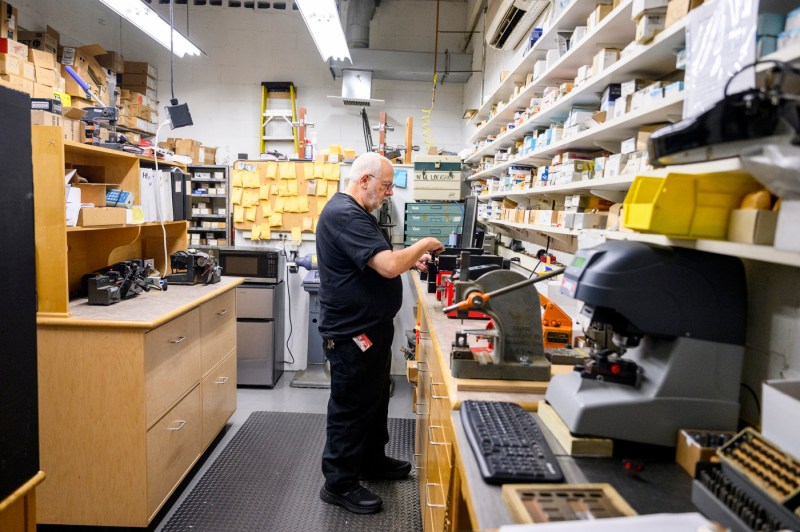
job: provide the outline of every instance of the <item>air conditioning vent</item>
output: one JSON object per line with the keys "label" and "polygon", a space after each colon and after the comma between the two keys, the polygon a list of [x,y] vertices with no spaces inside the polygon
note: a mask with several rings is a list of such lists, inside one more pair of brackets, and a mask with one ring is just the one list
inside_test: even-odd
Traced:
{"label": "air conditioning vent", "polygon": [[526,12],[512,5],[506,14],[502,17],[500,25],[488,44],[493,47],[503,49],[508,39]]}
{"label": "air conditioning vent", "polygon": [[487,15],[487,22],[486,41],[488,45],[499,49],[510,50],[515,48],[524,40],[532,26],[539,18],[549,4],[549,0],[494,0],[489,3]]}

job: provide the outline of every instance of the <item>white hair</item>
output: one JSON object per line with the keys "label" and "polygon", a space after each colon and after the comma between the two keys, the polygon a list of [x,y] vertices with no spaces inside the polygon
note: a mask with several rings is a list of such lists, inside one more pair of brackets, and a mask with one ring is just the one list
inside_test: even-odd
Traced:
{"label": "white hair", "polygon": [[383,161],[385,161],[391,168],[391,161],[383,156],[373,152],[368,152],[357,157],[354,161],[351,168],[349,179],[352,181],[356,182],[365,174],[370,174],[379,178],[381,177],[381,173]]}

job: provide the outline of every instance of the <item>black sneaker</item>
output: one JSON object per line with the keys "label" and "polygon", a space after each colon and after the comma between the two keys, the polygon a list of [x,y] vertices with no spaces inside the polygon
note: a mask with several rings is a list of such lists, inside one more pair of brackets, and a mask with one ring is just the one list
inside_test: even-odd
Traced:
{"label": "black sneaker", "polygon": [[326,483],[320,490],[320,497],[324,502],[341,506],[351,512],[359,514],[369,514],[379,512],[383,502],[379,496],[360,484],[357,484],[352,488],[347,491],[339,493],[329,490]]}
{"label": "black sneaker", "polygon": [[401,480],[407,478],[410,472],[412,467],[410,462],[389,457],[385,457],[377,464],[365,467],[359,478],[363,480]]}

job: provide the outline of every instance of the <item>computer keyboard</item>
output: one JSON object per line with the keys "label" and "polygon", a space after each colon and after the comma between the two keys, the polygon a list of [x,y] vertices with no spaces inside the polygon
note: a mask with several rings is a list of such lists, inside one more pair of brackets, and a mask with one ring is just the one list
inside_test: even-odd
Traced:
{"label": "computer keyboard", "polygon": [[495,484],[529,482],[564,482],[563,474],[535,419],[519,405],[503,402],[466,400],[462,403],[460,411],[462,423],[484,479],[488,484]]}

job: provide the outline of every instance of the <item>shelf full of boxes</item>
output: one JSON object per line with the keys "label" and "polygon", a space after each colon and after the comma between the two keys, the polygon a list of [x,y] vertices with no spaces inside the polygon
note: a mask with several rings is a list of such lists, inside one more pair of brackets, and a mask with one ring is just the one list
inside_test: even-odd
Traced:
{"label": "shelf full of boxes", "polygon": [[210,248],[228,245],[231,240],[230,233],[230,214],[227,207],[228,190],[228,166],[202,165],[190,165],[187,167],[190,175],[191,205],[190,224],[188,230],[190,247],[201,248]]}
{"label": "shelf full of boxes", "polygon": [[[653,171],[647,159],[647,139],[654,130],[681,119],[684,98],[683,79],[685,31],[688,13],[702,2],[691,0],[599,0],[595,2],[558,1],[543,29],[533,31],[528,51],[512,72],[504,72],[499,88],[487,98],[473,119],[472,149],[464,163],[474,165],[474,173],[468,179],[481,200],[478,217],[505,228],[531,230],[545,234],[576,236],[581,229],[618,229],[620,202],[636,176]],[[800,46],[788,37],[798,32],[787,20],[780,38],[771,37],[777,25],[772,14],[762,14],[759,20],[759,52],[763,58],[797,59]],[[579,194],[587,193],[612,200],[599,202]]]}

